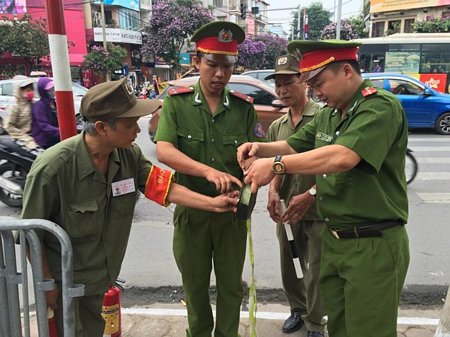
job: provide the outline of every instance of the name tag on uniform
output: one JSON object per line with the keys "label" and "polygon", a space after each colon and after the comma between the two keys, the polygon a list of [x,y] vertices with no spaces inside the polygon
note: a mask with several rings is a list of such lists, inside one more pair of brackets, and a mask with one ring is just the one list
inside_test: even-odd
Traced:
{"label": "name tag on uniform", "polygon": [[112,189],[113,197],[114,197],[130,193],[137,191],[136,190],[133,178],[128,178],[130,179],[127,179],[115,182],[112,183]]}

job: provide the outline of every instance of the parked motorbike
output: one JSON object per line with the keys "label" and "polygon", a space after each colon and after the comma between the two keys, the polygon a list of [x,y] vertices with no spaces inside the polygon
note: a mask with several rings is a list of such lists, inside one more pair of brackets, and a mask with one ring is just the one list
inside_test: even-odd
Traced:
{"label": "parked motorbike", "polygon": [[22,207],[23,191],[27,175],[36,156],[40,153],[40,149],[32,150],[28,149],[18,141],[16,141],[7,136],[2,136],[0,139],[0,201],[11,207]]}

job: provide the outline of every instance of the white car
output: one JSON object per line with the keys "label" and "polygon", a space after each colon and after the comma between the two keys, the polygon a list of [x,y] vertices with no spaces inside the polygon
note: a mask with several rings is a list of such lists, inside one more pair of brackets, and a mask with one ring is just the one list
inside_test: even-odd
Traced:
{"label": "white car", "polygon": [[[4,134],[3,124],[3,120],[9,116],[16,101],[14,94],[15,89],[18,84],[26,79],[26,76],[21,78],[2,80],[0,82],[0,134]],[[82,119],[79,110],[82,98],[88,90],[84,87],[76,83],[72,83],[72,87],[74,99],[75,112],[76,116],[77,124],[77,128],[79,127]],[[39,94],[37,88],[37,77],[35,85],[34,83],[35,91],[34,99],[35,101],[39,100]]]}

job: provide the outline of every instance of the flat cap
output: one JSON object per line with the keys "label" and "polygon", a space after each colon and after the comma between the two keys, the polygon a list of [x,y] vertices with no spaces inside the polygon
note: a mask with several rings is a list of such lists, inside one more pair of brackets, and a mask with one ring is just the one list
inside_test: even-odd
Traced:
{"label": "flat cap", "polygon": [[280,75],[284,74],[291,75],[298,74],[300,73],[299,68],[299,62],[297,58],[292,55],[280,55],[282,56],[278,56],[275,62],[275,71],[274,73],[269,75],[264,78],[266,80],[270,79],[275,78],[276,75]]}
{"label": "flat cap", "polygon": [[138,117],[150,114],[156,110],[160,105],[159,100],[153,99],[137,99],[133,91],[126,78],[120,80],[101,83],[90,88],[81,101],[80,112],[85,119],[91,122],[108,119],[115,118]]}

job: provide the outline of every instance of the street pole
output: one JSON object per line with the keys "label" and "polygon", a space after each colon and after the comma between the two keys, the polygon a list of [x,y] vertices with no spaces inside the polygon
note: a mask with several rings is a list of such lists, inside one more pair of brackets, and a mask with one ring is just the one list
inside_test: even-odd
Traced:
{"label": "street pole", "polygon": [[340,34],[341,36],[341,16],[342,4],[342,0],[338,0],[338,5],[336,23],[336,39],[339,40],[341,39]]}
{"label": "street pole", "polygon": [[298,8],[298,23],[297,28],[298,30],[297,37],[300,41],[301,37],[300,29],[301,25],[300,23],[301,13],[301,7],[299,3]]}
{"label": "street pole", "polygon": [[[102,28],[102,34],[103,44],[103,48],[107,51],[106,31],[105,22],[104,2],[104,1],[105,0],[101,0],[100,4],[101,8],[101,12]],[[106,77],[106,81],[110,81],[111,79],[111,75],[110,71],[107,71]]]}
{"label": "street pole", "polygon": [[65,139],[76,135],[75,111],[74,106],[68,48],[65,26],[63,4],[62,0],[46,0],[46,7],[48,22],[48,34],[50,54],[54,83],[60,138]]}

